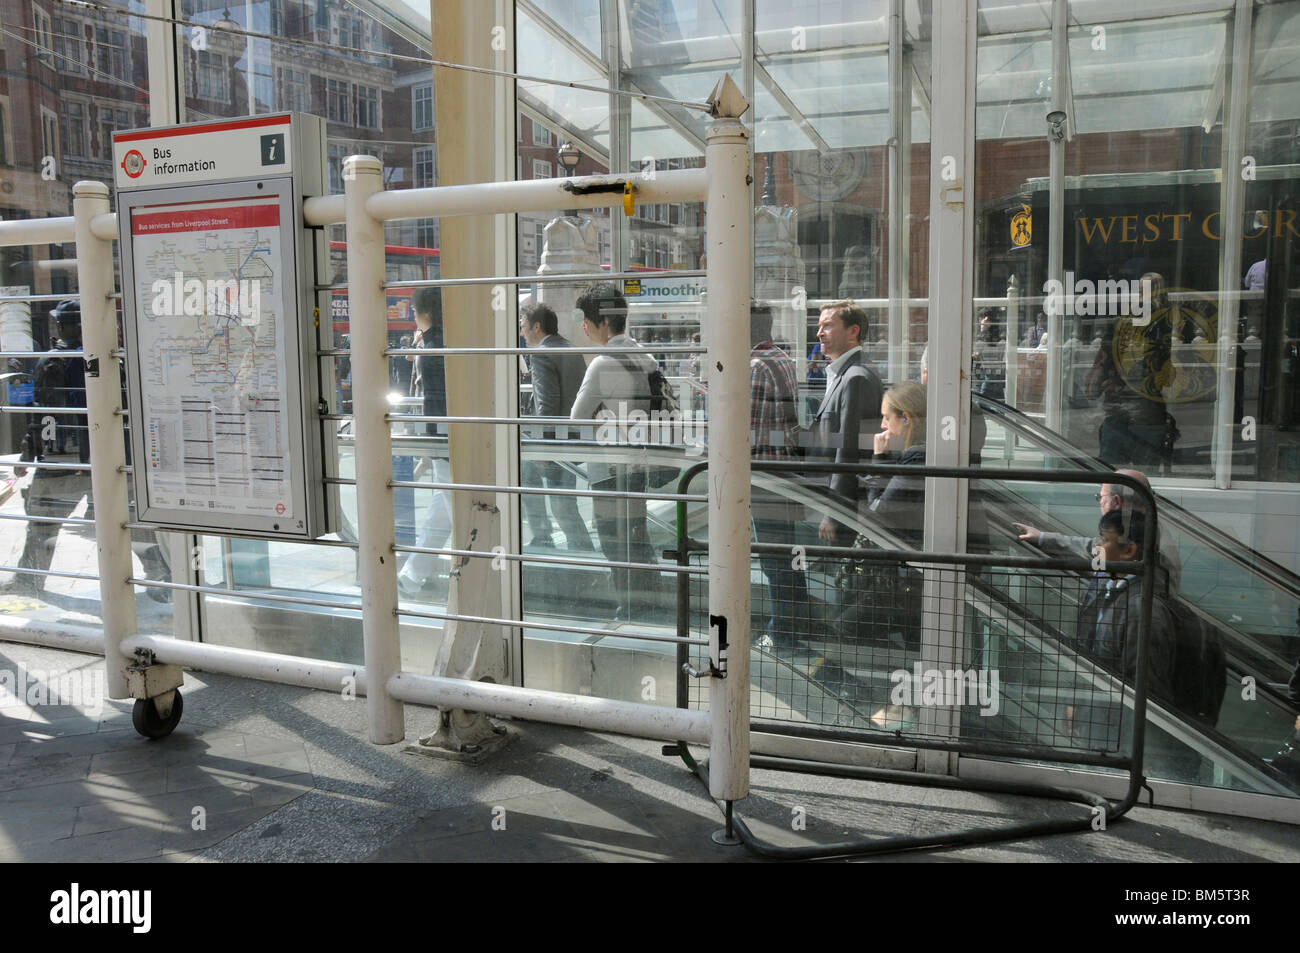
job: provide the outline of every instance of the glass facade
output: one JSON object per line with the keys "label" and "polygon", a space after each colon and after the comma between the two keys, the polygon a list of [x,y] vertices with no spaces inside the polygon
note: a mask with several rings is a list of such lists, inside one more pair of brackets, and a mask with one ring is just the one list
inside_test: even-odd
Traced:
{"label": "glass facade", "polygon": [[[963,737],[1088,746],[1080,692],[1105,683],[1108,727],[1123,722],[1126,678],[1080,650],[1092,577],[1015,572],[940,575],[900,564],[887,578],[851,561],[797,555],[820,544],[930,550],[944,521],[962,526],[968,552],[1023,557],[1042,541],[1016,526],[1075,540],[1086,558],[1107,505],[1094,486],[999,481],[999,469],[1139,469],[1161,496],[1162,599],[1193,610],[1174,619],[1226,657],[1207,747],[1189,739],[1168,699],[1151,723],[1153,776],[1231,788],[1286,794],[1285,783],[1255,762],[1280,747],[1294,718],[1284,687],[1300,655],[1300,444],[1294,439],[1300,406],[1300,207],[1300,2],[977,2],[964,147],[972,157],[968,183],[959,157],[931,154],[932,120],[948,65],[934,56],[937,11],[905,0],[647,0],[519,0],[513,4],[513,176],[518,180],[611,173],[643,178],[703,166],[709,117],[695,106],[729,73],[747,95],[754,213],[754,459],[923,462],[960,427],[984,479],[971,485],[963,523],[945,490],[915,479],[754,472],[752,540],[796,554],[755,556],[752,574],[755,717],[868,730],[912,725],[915,706],[891,702],[889,673],[919,660],[921,599],[947,585],[964,594],[938,643],[972,668],[1002,667],[1004,701],[998,718],[956,720]],[[664,640],[678,632],[675,554],[682,536],[707,539],[705,506],[635,496],[671,492],[708,443],[709,375],[699,350],[710,341],[704,207],[697,203],[636,203],[630,211],[520,212],[513,224],[519,286],[493,327],[527,352],[495,362],[521,415],[592,420],[475,424],[509,437],[524,494],[509,504],[517,550],[513,680],[525,685],[674,705],[680,649]],[[174,25],[180,122],[298,110],[327,120],[330,191],[342,192],[342,160],[356,153],[379,157],[387,190],[439,185],[440,127],[423,5],[183,0]],[[199,596],[178,633],[219,643],[346,661],[362,660],[356,521],[345,231],[330,229],[330,364],[343,516],[338,534],[317,544],[140,535],[140,573],[230,591]],[[0,80],[0,213],[5,219],[69,215],[71,182],[111,178],[111,131],[150,124],[148,37],[160,28],[141,17],[36,3],[4,5],[7,68]],[[398,545],[449,549],[447,423],[400,417],[447,416],[441,358],[390,358],[394,481]],[[637,376],[648,362],[599,354],[609,344],[639,344],[659,365],[676,405],[670,428],[633,441],[603,437],[594,414],[629,395],[596,392],[602,374]],[[972,225],[961,311],[971,325],[930,308],[953,275],[931,273],[934,209],[962,205]],[[7,295],[75,293],[72,248],[4,249]],[[440,222],[412,218],[385,226],[389,281],[440,277]],[[5,566],[25,565],[24,546],[53,549],[52,569],[93,574],[93,548],[58,543],[88,527],[13,520],[5,523]],[[450,555],[408,552],[401,560],[404,608],[447,612]],[[422,323],[414,288],[388,289],[389,346],[441,346],[441,315]],[[38,304],[5,303],[3,350],[45,350],[55,332]],[[95,617],[94,581],[49,576],[44,593],[69,619]],[[15,454],[35,415],[12,412],[37,398],[9,381],[0,435]],[[428,666],[442,626],[408,615],[402,626],[408,664]],[[86,491],[65,478],[48,515],[84,517]],[[706,587],[690,580],[690,634],[708,636]],[[581,308],[590,280],[527,281],[605,272],[614,286]],[[957,381],[935,380],[928,368],[959,351]],[[142,613],[165,628],[169,609],[140,590]],[[31,516],[33,494],[13,494],[0,513]],[[287,607],[257,596],[288,595],[331,604]],[[866,404],[835,418],[848,388]],[[562,338],[580,354],[553,356]]]}

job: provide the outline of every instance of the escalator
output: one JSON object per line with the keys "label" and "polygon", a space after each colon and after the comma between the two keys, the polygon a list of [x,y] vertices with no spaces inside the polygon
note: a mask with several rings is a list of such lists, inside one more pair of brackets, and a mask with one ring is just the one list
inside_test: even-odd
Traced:
{"label": "escalator", "polygon": [[[1183,569],[1178,590],[1168,595],[1186,605],[1226,657],[1221,711],[1213,718],[1196,718],[1177,709],[1168,698],[1151,698],[1147,717],[1146,774],[1164,780],[1286,796],[1300,796],[1296,777],[1270,761],[1293,732],[1296,712],[1286,697],[1286,682],[1293,668],[1300,578],[1164,497],[1159,498],[1161,538],[1177,548]],[[1019,568],[961,573],[962,603],[942,625],[964,632],[961,666],[971,671],[989,668],[1003,672],[1000,704],[979,709],[963,704],[954,736],[1010,757],[1023,744],[1077,751],[1081,758],[1124,757],[1132,713],[1132,685],[1071,649],[1075,618],[1091,574]],[[814,611],[808,633],[782,648],[756,650],[753,656],[754,718],[758,729],[826,739],[927,746],[919,727],[895,704],[898,675],[917,663],[920,648],[902,631],[886,631],[862,641],[837,624],[843,579],[832,579],[834,561],[811,566],[808,576]],[[1022,558],[1039,551],[1018,539],[1012,521],[1074,536],[1094,536],[1099,513],[1094,486],[999,481],[997,469],[1086,470],[1108,473],[1108,468],[1005,404],[976,397],[988,430],[980,462],[989,478],[971,482],[972,506],[981,509],[981,538],[970,538],[971,550]],[[907,545],[867,518],[841,511],[836,518],[857,521],[861,545],[904,550]],[[1080,710],[1101,711],[1106,731],[1078,723]],[[816,546],[816,522],[799,526],[798,542]],[[764,624],[762,583],[755,586],[755,628]],[[755,484],[782,493],[783,482],[755,471]]]}

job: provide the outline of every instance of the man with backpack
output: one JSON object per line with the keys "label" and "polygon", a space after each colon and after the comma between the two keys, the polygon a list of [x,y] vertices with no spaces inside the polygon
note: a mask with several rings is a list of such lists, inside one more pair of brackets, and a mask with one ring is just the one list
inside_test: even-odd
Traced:
{"label": "man with backpack", "polygon": [[[648,414],[654,409],[651,378],[660,369],[650,354],[600,354],[589,363],[570,412],[573,419],[590,420],[602,415],[624,425],[634,410]],[[606,558],[612,562],[656,563],[655,553],[649,539],[645,499],[595,497],[592,504],[600,547]],[[611,282],[599,282],[589,286],[577,300],[576,309],[581,311],[583,331],[594,344],[611,348],[636,348],[639,344],[626,333],[627,301]],[[662,580],[658,572],[611,567],[617,621],[627,621],[636,616],[643,618],[655,607]],[[644,467],[618,461],[589,463],[588,479],[591,490],[644,493],[647,485]],[[616,457],[628,454],[628,447],[616,447],[611,451]],[[625,433],[623,425],[610,430]]]}

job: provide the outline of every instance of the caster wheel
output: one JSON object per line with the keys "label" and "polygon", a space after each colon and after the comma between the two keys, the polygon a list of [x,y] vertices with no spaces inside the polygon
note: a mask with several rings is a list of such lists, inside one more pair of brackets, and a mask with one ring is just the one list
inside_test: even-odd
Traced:
{"label": "caster wheel", "polygon": [[138,733],[150,739],[159,739],[168,736],[180,721],[183,711],[183,700],[179,690],[175,690],[173,703],[169,716],[165,719],[160,716],[154,704],[154,699],[136,699],[132,715],[133,725]]}

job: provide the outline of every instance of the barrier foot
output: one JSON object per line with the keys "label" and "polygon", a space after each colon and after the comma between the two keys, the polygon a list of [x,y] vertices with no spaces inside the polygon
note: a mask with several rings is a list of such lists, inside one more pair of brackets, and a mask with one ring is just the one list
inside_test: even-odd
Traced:
{"label": "barrier foot", "polygon": [[736,834],[733,823],[733,801],[728,799],[725,803],[725,818],[726,824],[725,828],[714,832],[711,837],[714,843],[725,846],[737,846],[743,842]]}
{"label": "barrier foot", "polygon": [[504,748],[515,737],[504,726],[495,723],[481,713],[458,710],[441,710],[439,714],[439,723],[434,732],[405,747],[405,752],[468,764],[479,764]]}

